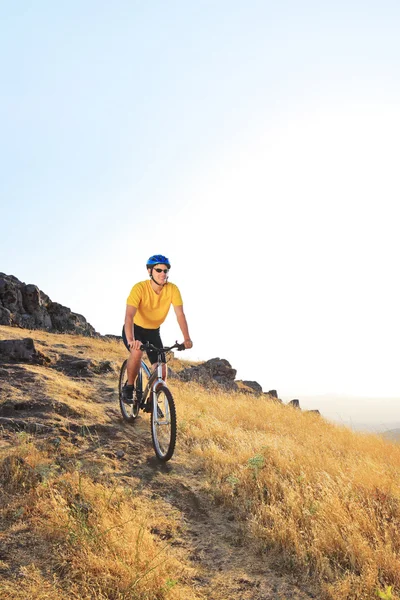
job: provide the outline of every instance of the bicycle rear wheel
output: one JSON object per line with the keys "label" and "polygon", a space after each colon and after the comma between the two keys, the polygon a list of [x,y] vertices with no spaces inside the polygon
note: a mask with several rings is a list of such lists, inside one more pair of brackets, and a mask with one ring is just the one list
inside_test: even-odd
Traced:
{"label": "bicycle rear wheel", "polygon": [[134,398],[134,404],[127,404],[123,401],[122,396],[122,390],[128,379],[127,374],[127,360],[125,360],[121,367],[119,381],[119,403],[122,416],[124,420],[128,422],[133,422],[139,414],[140,407]]}
{"label": "bicycle rear wheel", "polygon": [[156,454],[159,459],[165,462],[171,458],[174,452],[176,441],[177,428],[175,403],[172,394],[166,386],[162,385],[157,388],[155,407],[153,399],[153,404],[151,416],[151,430],[153,446]]}

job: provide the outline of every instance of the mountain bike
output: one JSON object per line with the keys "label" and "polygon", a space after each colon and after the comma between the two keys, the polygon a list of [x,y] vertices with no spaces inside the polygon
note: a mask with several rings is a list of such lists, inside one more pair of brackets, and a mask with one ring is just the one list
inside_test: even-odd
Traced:
{"label": "mountain bike", "polygon": [[151,413],[151,432],[153,446],[157,457],[164,462],[169,461],[174,452],[177,431],[175,403],[172,394],[162,376],[162,367],[164,354],[174,349],[180,351],[185,350],[185,346],[176,342],[172,347],[158,348],[147,342],[140,347],[141,351],[152,350],[157,351],[157,366],[152,372],[142,359],[138,375],[135,382],[135,390],[132,404],[126,404],[122,398],[122,390],[127,381],[127,359],[121,366],[119,381],[119,401],[121,413],[124,420],[131,423],[135,421],[141,410]]}

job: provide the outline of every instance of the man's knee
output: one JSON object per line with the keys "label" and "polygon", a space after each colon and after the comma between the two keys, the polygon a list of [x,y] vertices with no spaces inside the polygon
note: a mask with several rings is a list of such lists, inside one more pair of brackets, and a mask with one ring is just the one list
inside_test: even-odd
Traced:
{"label": "man's knee", "polygon": [[128,363],[133,364],[137,364],[141,362],[142,358],[143,352],[139,350],[132,350],[130,354],[128,359]]}

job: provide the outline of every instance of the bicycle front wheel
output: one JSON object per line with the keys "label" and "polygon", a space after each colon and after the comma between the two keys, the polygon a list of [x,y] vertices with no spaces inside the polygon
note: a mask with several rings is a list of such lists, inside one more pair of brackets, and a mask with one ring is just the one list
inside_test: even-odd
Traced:
{"label": "bicycle front wheel", "polygon": [[127,383],[128,379],[127,374],[127,360],[125,360],[121,368],[119,380],[119,403],[122,416],[125,421],[130,422],[134,421],[138,415],[139,411],[139,405],[136,401],[132,404],[127,404],[123,401],[122,396],[122,392],[123,386]]}
{"label": "bicycle front wheel", "polygon": [[175,447],[177,430],[175,405],[173,397],[169,389],[166,386],[162,385],[157,388],[155,402],[153,396],[153,402],[151,418],[151,430],[153,446],[156,454],[159,459],[165,462],[171,458],[174,452]]}

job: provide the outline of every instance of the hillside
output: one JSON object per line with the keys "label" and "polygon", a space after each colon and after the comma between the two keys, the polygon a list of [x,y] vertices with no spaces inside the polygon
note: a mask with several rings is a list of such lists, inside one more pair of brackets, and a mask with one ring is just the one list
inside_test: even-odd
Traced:
{"label": "hillside", "polygon": [[[400,483],[400,448],[373,435],[361,435],[328,423],[316,414],[306,414],[263,397],[207,389],[193,382],[169,381],[177,403],[179,433],[175,456],[166,466],[158,463],[152,450],[148,415],[142,414],[132,427],[121,420],[117,395],[118,369],[127,352],[120,341],[0,327],[0,340],[33,337],[42,364],[0,363],[0,423],[2,427],[0,450],[0,474],[3,487],[0,502],[0,598],[9,600],[130,599],[152,600],[165,599],[259,600],[264,599],[374,599],[378,590],[395,600],[400,590]],[[169,364],[178,372],[185,364],[175,358]]]}

